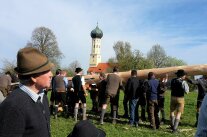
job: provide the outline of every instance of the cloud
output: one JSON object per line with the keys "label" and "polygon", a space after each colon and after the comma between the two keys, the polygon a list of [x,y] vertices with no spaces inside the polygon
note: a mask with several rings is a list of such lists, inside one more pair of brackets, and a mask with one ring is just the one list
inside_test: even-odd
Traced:
{"label": "cloud", "polygon": [[[190,0],[161,1],[163,0],[152,1],[148,0],[144,1],[140,1],[134,0],[130,1],[122,0],[118,1],[114,0],[110,1],[99,0],[95,1],[91,0],[85,1],[47,0],[42,1],[40,0],[33,1],[21,0],[8,0],[1,3],[0,8],[0,43],[1,47],[0,54],[0,60],[4,58],[15,60],[18,49],[24,47],[31,37],[32,32],[36,27],[43,26],[50,28],[54,33],[56,35],[59,46],[65,57],[61,62],[62,66],[68,66],[72,61],[77,60],[81,63],[83,68],[87,69],[89,65],[89,59],[91,48],[91,40],[90,33],[96,26],[97,21],[104,34],[102,41],[101,53],[103,61],[107,61],[110,57],[114,56],[113,46],[114,42],[121,40],[130,42],[133,49],[138,49],[145,53],[155,44],[159,44],[165,48],[168,54],[183,59],[190,64],[205,63],[204,61],[200,60],[194,51],[198,52],[202,52],[206,50],[205,46],[207,42],[206,36],[207,30],[206,25],[207,21],[206,20],[207,14],[205,6],[205,1],[201,0],[196,1]],[[186,57],[190,55],[193,59]],[[2,67],[2,63],[0,63],[0,67]]]}

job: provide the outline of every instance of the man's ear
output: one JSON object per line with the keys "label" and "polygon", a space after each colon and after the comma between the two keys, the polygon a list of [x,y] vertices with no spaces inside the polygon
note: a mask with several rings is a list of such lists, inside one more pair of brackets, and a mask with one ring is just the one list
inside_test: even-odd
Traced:
{"label": "man's ear", "polygon": [[36,81],[37,81],[35,77],[31,77],[32,82],[36,83]]}

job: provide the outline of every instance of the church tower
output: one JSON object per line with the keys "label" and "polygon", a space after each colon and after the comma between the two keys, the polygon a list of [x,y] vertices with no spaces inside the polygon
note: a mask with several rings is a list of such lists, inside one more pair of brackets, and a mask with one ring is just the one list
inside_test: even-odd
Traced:
{"label": "church tower", "polygon": [[101,46],[101,38],[103,37],[103,33],[101,29],[99,29],[98,25],[98,23],[96,27],[93,31],[92,29],[90,36],[91,34],[92,41],[92,45],[90,57],[90,62],[89,67],[96,67],[100,62],[101,64],[101,52],[100,54]]}

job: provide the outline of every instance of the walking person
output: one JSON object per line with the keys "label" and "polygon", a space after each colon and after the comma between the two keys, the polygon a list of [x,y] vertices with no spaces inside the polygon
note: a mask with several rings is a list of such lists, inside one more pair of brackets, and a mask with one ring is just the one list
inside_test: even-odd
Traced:
{"label": "walking person", "polygon": [[100,124],[103,124],[104,116],[106,112],[107,106],[107,105],[109,102],[110,101],[112,105],[113,116],[113,120],[112,123],[115,124],[116,122],[118,106],[118,99],[117,95],[119,91],[119,90],[122,86],[123,89],[122,81],[120,77],[118,75],[118,68],[116,67],[113,68],[113,72],[112,74],[108,74],[107,77],[106,81],[107,81],[106,89],[105,100],[103,105],[102,108],[100,119]]}
{"label": "walking person", "polygon": [[[189,92],[189,87],[186,81],[185,82],[186,76],[187,73],[184,70],[180,69],[175,73],[177,76],[177,78],[172,79],[171,84],[171,98],[170,107],[170,111],[171,127],[174,134],[177,130],[180,120],[180,118],[184,110],[184,96],[185,92],[187,95]],[[176,112],[176,116],[175,114]]]}
{"label": "walking person", "polygon": [[82,76],[82,70],[84,69],[82,69],[78,67],[77,69],[76,67],[75,73],[76,71],[76,75],[72,78],[73,91],[75,94],[74,99],[75,97],[75,101],[74,116],[76,122],[77,120],[79,105],[79,101],[81,101],[82,105],[83,109],[82,107],[83,113],[83,120],[86,120],[86,96],[88,95],[86,91],[85,82],[84,76]]}
{"label": "walking person", "polygon": [[148,75],[148,81],[145,82],[146,90],[145,88],[146,92],[148,109],[149,113],[150,125],[151,126],[153,130],[159,129],[160,121],[159,122],[159,117],[158,112],[159,114],[158,98],[158,92],[160,87],[159,82],[156,78],[155,80],[155,74],[153,72],[149,72]]}
{"label": "walking person", "polygon": [[11,93],[4,101],[0,106],[0,136],[3,137],[9,136],[10,137],[50,137],[50,124],[49,109],[49,105],[48,100],[43,91],[43,89],[50,87],[52,75],[51,69],[54,64],[50,63],[46,56],[36,49],[31,47],[26,47],[18,51],[17,58],[17,66],[15,70],[18,74],[20,80],[20,84],[18,88]]}
{"label": "walking person", "polygon": [[138,102],[140,95],[141,91],[140,88],[140,84],[139,80],[137,76],[137,72],[136,70],[132,70],[131,72],[131,76],[128,80],[125,88],[125,92],[128,98],[129,98],[130,110],[130,117],[129,121],[131,126],[135,125],[135,127],[138,127],[139,116],[138,109]]}

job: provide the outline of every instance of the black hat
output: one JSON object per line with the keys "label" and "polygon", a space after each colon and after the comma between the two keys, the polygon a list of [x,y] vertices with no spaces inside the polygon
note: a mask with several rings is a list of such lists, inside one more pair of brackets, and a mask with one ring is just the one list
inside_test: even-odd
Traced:
{"label": "black hat", "polygon": [[181,70],[177,70],[177,72],[175,74],[179,77],[181,77],[187,74],[183,69],[179,69]]}
{"label": "black hat", "polygon": [[113,72],[118,72],[119,71],[117,66],[116,65],[113,69]]}
{"label": "black hat", "polygon": [[89,121],[87,120],[83,120],[79,122],[74,126],[73,131],[66,137],[105,137],[106,135],[106,133],[104,131],[97,128]]}
{"label": "black hat", "polygon": [[83,69],[79,67],[77,68],[76,68],[75,72],[78,73],[82,71]]}

